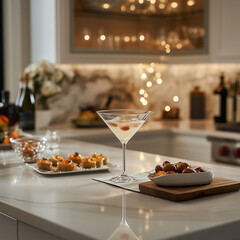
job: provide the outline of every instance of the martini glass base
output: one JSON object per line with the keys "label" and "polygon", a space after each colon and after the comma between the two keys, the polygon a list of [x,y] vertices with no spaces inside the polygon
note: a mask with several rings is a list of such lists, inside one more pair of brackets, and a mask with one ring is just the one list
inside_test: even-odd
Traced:
{"label": "martini glass base", "polygon": [[138,178],[126,175],[122,175],[114,177],[113,177],[109,180],[116,183],[127,183],[134,182],[138,181]]}

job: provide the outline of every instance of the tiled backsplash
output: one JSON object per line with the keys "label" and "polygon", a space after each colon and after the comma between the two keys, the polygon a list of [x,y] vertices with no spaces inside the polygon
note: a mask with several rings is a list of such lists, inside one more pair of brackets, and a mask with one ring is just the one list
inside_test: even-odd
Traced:
{"label": "tiled backsplash", "polygon": [[[172,106],[176,106],[180,108],[180,116],[183,120],[189,118],[190,98],[190,92],[194,86],[200,86],[202,90],[206,93],[206,117],[211,118],[213,114],[212,91],[218,85],[220,72],[224,72],[226,77],[226,81],[235,81],[238,73],[240,73],[240,64],[181,64],[177,65],[155,64],[148,64],[144,65],[140,64],[82,64],[80,65],[60,65],[61,67],[75,69],[76,76],[73,82],[69,85],[64,86],[63,92],[51,100],[52,118],[52,122],[57,122],[68,121],[76,117],[79,112],[79,107],[97,106],[103,109],[109,95],[113,96],[113,100],[110,106],[112,108],[140,108],[152,110],[155,118],[159,118],[162,110],[166,105]],[[173,102],[173,96],[179,96],[179,102]],[[145,97],[139,93],[140,89],[145,89]],[[140,102],[141,96],[145,99]]]}

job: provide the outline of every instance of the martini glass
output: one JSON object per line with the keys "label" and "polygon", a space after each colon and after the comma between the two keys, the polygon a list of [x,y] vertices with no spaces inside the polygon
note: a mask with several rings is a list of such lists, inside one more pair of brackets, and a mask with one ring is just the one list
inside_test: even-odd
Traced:
{"label": "martini glass", "polygon": [[104,110],[96,111],[106,124],[120,141],[122,145],[123,153],[123,157],[122,172],[120,176],[117,176],[110,179],[112,181],[117,183],[121,183],[132,182],[137,181],[137,178],[130,176],[129,176],[125,173],[126,169],[126,157],[125,159],[126,153],[126,146],[128,142],[145,122],[149,117],[152,113],[151,111],[140,110],[122,109],[116,109],[112,110]]}

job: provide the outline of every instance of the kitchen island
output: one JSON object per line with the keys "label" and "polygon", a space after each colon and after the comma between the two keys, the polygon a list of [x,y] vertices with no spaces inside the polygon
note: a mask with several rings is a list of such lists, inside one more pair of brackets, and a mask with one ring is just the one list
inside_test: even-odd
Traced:
{"label": "kitchen island", "polygon": [[[36,240],[77,239],[108,239],[121,222],[122,212],[122,196],[126,196],[126,219],[133,233],[140,239],[182,239],[186,240],[191,239],[235,239],[240,239],[240,192],[235,192],[211,196],[178,203],[126,190],[110,185],[92,180],[91,179],[120,173],[120,168],[113,168],[109,171],[90,173],[55,176],[46,177],[36,172],[21,162],[13,152],[2,150],[0,162],[0,221],[1,239],[8,240],[16,239],[21,240],[32,239]],[[109,156],[110,162],[121,166],[122,154],[121,149],[100,145],[62,139],[60,147],[60,154],[73,153],[77,151],[83,155],[88,155],[92,152],[100,152]],[[164,156],[128,150],[127,155],[127,172],[131,174],[149,171],[153,169],[155,165],[167,160],[175,162],[180,160]],[[204,162],[204,166],[212,168],[216,176],[240,181],[239,167],[208,164]],[[187,161],[191,164],[203,166],[203,163]]]}

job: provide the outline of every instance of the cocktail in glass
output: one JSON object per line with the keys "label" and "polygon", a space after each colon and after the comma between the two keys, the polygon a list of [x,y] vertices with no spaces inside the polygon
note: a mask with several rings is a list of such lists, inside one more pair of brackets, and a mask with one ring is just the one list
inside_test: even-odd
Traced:
{"label": "cocktail in glass", "polygon": [[97,111],[97,112],[102,119],[103,119],[106,124],[120,141],[122,143],[123,153],[123,157],[122,172],[120,176],[117,176],[110,179],[111,181],[120,183],[137,181],[137,178],[130,176],[129,176],[125,173],[126,169],[126,146],[128,142],[143,124],[149,117],[152,113],[151,111],[140,110],[122,109],[115,109],[113,110],[103,110]]}

